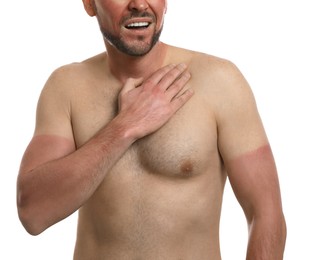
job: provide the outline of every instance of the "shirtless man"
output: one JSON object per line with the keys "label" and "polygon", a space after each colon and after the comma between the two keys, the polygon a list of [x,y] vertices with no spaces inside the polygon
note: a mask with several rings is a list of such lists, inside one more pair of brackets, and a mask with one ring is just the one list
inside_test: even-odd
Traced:
{"label": "shirtless man", "polygon": [[219,244],[219,222],[225,181],[228,177],[247,218],[249,230],[247,259],[277,260],[283,257],[286,233],[276,169],[270,146],[261,122],[251,90],[241,73],[231,62],[212,56],[167,45],[159,41],[166,9],[166,0],[82,0],[88,15],[97,17],[105,42],[106,52],[81,62],[64,66],[52,73],[45,86],[39,99],[35,132],[22,160],[17,186],[17,203],[19,216],[26,230],[33,235],[37,235],[79,209],[77,240],[74,255],[74,260],[122,260],[126,259],[139,260],[180,259],[184,260],[221,259]]}

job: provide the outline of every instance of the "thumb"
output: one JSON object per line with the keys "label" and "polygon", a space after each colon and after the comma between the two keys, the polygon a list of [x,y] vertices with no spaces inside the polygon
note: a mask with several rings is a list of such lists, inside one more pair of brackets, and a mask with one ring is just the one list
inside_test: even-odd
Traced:
{"label": "thumb", "polygon": [[120,95],[122,95],[141,85],[143,82],[143,78],[128,78],[125,83],[120,93]]}

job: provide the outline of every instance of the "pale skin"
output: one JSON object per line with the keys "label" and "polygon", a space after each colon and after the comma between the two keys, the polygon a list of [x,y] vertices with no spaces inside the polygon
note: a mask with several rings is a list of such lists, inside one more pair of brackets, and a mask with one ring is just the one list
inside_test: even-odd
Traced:
{"label": "pale skin", "polygon": [[[96,16],[102,29],[121,37],[128,47],[137,52],[146,52],[140,56],[133,56],[118,49],[105,38],[106,51],[82,62],[63,66],[52,73],[43,90],[38,103],[35,133],[23,157],[17,182],[17,202],[19,217],[26,230],[34,236],[79,210],[76,247],[74,253],[74,260],[89,259],[221,259],[219,243],[219,223],[224,185],[228,177],[247,219],[249,232],[247,260],[276,260],[283,259],[286,234],[285,220],[283,215],[278,177],[272,152],[249,85],[237,67],[229,61],[205,54],[178,48],[158,41],[151,49],[147,49],[155,32],[161,29],[166,9],[165,0],[83,0],[85,9],[90,16]],[[123,24],[119,21],[132,11],[152,13],[151,18],[132,18]],[[149,26],[140,30],[127,28],[133,22],[149,22]]]}

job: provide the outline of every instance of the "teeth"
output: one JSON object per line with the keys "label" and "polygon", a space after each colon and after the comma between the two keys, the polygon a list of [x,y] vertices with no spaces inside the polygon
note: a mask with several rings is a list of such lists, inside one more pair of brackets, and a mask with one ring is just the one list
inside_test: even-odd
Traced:
{"label": "teeth", "polygon": [[129,28],[142,27],[146,27],[150,24],[147,22],[135,22],[137,23],[132,23],[126,26]]}

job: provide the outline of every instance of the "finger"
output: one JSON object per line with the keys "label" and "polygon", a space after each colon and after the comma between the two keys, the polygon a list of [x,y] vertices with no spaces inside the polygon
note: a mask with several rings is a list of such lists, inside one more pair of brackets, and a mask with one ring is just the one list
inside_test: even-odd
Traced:
{"label": "finger", "polygon": [[161,80],[159,84],[160,88],[165,91],[177,80],[179,79],[186,70],[187,66],[185,64],[181,63],[182,64],[179,64],[165,74],[163,78]]}
{"label": "finger", "polygon": [[186,71],[176,80],[174,81],[166,91],[166,93],[170,100],[171,100],[181,92],[186,85],[189,80],[190,80],[191,76],[191,74],[187,71]]}
{"label": "finger", "polygon": [[168,65],[163,67],[154,72],[149,78],[145,81],[148,86],[152,86],[153,87],[157,85],[167,73],[176,67],[176,65],[174,64],[170,64]]}
{"label": "finger", "polygon": [[120,92],[120,95],[122,95],[137,87],[143,83],[143,78],[128,78],[125,84]]}
{"label": "finger", "polygon": [[187,89],[183,94],[176,97],[175,97],[171,103],[173,111],[174,112],[175,112],[179,109],[193,96],[194,92],[192,89]]}

